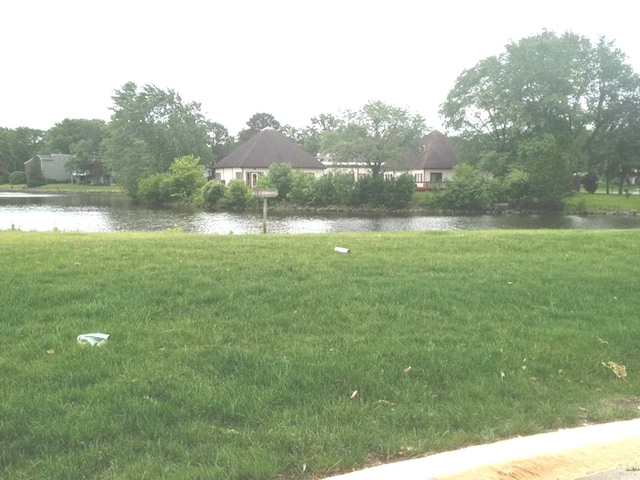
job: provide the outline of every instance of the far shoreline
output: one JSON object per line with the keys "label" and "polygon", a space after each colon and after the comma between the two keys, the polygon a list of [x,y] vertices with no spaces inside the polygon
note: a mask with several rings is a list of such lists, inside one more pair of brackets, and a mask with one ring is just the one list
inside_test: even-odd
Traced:
{"label": "far shoreline", "polygon": [[[294,205],[274,202],[268,210],[279,213],[331,213],[356,214],[421,215],[446,216],[465,215],[577,215],[581,216],[594,215],[606,215],[637,216],[640,211],[635,209],[614,208],[608,209],[577,209],[573,206],[556,211],[514,210],[510,209],[480,210],[460,210],[430,209],[413,206],[405,209],[388,209],[381,207],[356,207],[335,205],[316,207]],[[41,187],[27,187],[23,185],[9,186],[5,184],[0,186],[0,193],[50,194],[71,195],[75,194],[127,196],[126,192],[117,186],[103,186],[79,185],[75,188],[64,188],[65,184],[59,184],[45,185]],[[165,204],[161,208],[187,207],[198,208],[204,211],[216,211],[217,209],[210,210],[194,204]],[[248,212],[262,211],[262,207],[251,206],[243,210]],[[615,197],[617,194],[607,194]]]}

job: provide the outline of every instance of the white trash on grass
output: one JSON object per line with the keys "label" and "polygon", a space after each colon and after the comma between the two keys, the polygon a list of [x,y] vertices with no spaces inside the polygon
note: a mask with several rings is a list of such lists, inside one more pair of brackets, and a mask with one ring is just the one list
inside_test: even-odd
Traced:
{"label": "white trash on grass", "polygon": [[350,249],[345,247],[340,247],[336,246],[334,249],[335,252],[340,253],[350,253]]}
{"label": "white trash on grass", "polygon": [[77,337],[77,342],[80,344],[87,344],[91,346],[99,346],[105,344],[109,337],[109,334],[99,333],[91,333],[87,334],[82,334]]}

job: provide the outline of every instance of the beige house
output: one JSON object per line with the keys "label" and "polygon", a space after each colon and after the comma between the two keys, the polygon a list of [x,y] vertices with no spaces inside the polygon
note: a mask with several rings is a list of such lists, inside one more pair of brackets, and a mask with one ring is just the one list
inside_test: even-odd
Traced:
{"label": "beige house", "polygon": [[406,173],[413,175],[417,190],[427,190],[444,181],[452,178],[454,167],[459,163],[453,148],[445,135],[435,129],[434,131],[423,137],[422,145],[419,151],[409,155],[405,162],[390,161],[385,163],[384,170],[385,177],[396,176]]}
{"label": "beige house", "polygon": [[[414,177],[416,188],[420,190],[428,190],[434,185],[452,178],[453,169],[458,162],[457,157],[450,143],[445,135],[438,131],[434,131],[423,137],[421,148],[415,152],[411,152],[406,158],[390,160],[384,163],[382,171],[385,178],[394,178],[403,174],[409,174]],[[323,163],[327,168],[327,173],[352,173],[356,180],[366,175],[370,175],[371,171],[365,162],[342,162],[338,163],[332,162],[330,154],[321,157]]]}
{"label": "beige house", "polygon": [[235,149],[228,155],[215,164],[211,175],[216,181],[226,184],[235,179],[243,180],[250,188],[254,186],[260,176],[267,173],[270,165],[281,163],[288,163],[294,171],[305,173],[318,177],[324,175],[325,166],[297,144],[272,128],[267,127],[254,135]]}
{"label": "beige house", "polygon": [[65,169],[65,163],[70,159],[71,155],[67,154],[50,154],[52,155],[39,154],[24,163],[25,172],[28,172],[31,167],[36,161],[40,161],[41,170],[45,179],[49,181],[63,182],[67,181],[71,182],[73,174]]}

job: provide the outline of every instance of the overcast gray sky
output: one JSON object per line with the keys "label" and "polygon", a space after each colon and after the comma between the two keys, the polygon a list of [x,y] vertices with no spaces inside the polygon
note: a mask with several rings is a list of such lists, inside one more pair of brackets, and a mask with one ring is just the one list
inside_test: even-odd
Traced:
{"label": "overcast gray sky", "polygon": [[177,90],[184,100],[201,102],[203,114],[236,134],[255,112],[271,112],[280,123],[304,128],[312,116],[359,108],[370,100],[378,100],[422,114],[431,128],[443,128],[437,111],[460,73],[485,57],[502,53],[506,44],[548,29],[560,34],[569,31],[595,39],[603,35],[627,54],[629,63],[640,73],[640,35],[633,1],[553,0],[522,1],[518,0],[423,0],[170,0],[2,0],[1,7],[0,127],[15,128],[19,126],[47,129],[66,118],[109,119],[113,91],[129,81]]}

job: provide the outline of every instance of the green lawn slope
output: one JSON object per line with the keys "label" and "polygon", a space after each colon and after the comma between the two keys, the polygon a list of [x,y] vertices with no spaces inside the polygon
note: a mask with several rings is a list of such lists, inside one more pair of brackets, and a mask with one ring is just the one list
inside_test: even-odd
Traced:
{"label": "green lawn slope", "polygon": [[[429,232],[320,235],[202,235],[173,232],[150,234],[97,234],[0,232],[0,314],[0,479],[117,478],[218,479],[313,478],[383,462],[570,426],[632,418],[640,414],[639,279],[640,231],[535,231]],[[76,335],[93,332],[110,333],[110,340],[99,348],[76,344]],[[335,245],[352,249],[350,254],[335,253]]]}

